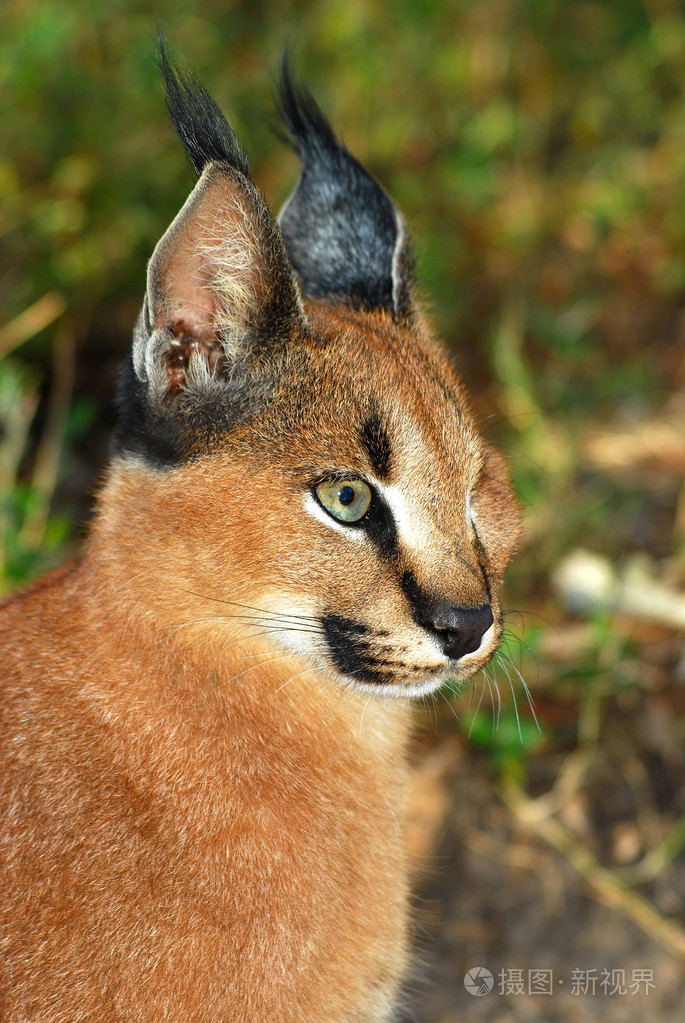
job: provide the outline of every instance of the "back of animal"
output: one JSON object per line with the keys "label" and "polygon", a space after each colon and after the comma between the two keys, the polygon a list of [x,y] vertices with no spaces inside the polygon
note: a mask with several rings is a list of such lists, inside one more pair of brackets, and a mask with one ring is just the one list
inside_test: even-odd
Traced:
{"label": "back of animal", "polygon": [[152,254],[143,304],[121,379],[112,460],[98,497],[90,538],[81,556],[0,607],[1,729],[0,1018],[13,1023],[156,1023],[185,1020],[200,1023],[379,1023],[395,1018],[409,961],[408,876],[403,831],[411,700],[472,675],[493,656],[501,636],[500,583],[520,530],[503,460],[479,437],[451,361],[434,341],[415,301],[410,240],[404,219],[380,185],[339,142],[311,96],[283,69],[279,99],[287,136],[303,165],[296,188],[276,220],[255,185],[239,143],[211,98],[163,49],[161,59],[172,120],[199,177],[195,188]]}

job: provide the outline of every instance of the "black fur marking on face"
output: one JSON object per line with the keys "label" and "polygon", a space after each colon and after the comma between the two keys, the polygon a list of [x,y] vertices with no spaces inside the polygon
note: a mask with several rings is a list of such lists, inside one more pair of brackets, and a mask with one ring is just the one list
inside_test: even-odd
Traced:
{"label": "black fur marking on face", "polygon": [[187,69],[180,66],[169,51],[165,38],[160,36],[158,46],[158,62],[165,86],[167,106],[173,126],[190,159],[198,178],[207,164],[217,161],[226,163],[249,178],[250,169],[247,157],[217,104],[201,83]]}
{"label": "black fur marking on face", "polygon": [[379,416],[375,413],[365,421],[359,432],[361,441],[368,454],[373,467],[380,479],[387,479],[391,469],[391,448],[388,433]]}
{"label": "black fur marking on face", "polygon": [[375,492],[371,507],[360,523],[384,560],[395,561],[399,555],[399,541],[396,526],[391,512],[387,505]]}
{"label": "black fur marking on face", "polygon": [[426,598],[418,586],[414,573],[411,571],[405,571],[402,576],[400,582],[402,590],[407,598],[414,620],[420,624],[420,618],[418,610],[425,602]]}
{"label": "black fur marking on face", "polygon": [[216,448],[227,433],[261,413],[266,404],[273,385],[269,378],[255,380],[247,373],[237,374],[230,389],[214,399],[210,394],[200,401],[187,401],[182,390],[170,402],[159,406],[150,403],[146,385],[137,377],[130,354],[121,367],[116,402],[117,418],[112,441],[112,454],[137,457],[155,469],[170,469]]}
{"label": "black fur marking on face", "polygon": [[113,455],[131,455],[140,458],[153,468],[171,468],[184,460],[183,452],[185,445],[179,421],[171,416],[162,417],[149,407],[146,385],[136,376],[130,355],[122,365],[119,378],[116,402],[118,415],[111,446]]}
{"label": "black fur marking on face", "polygon": [[376,684],[384,684],[387,680],[384,674],[376,668],[376,663],[370,652],[371,646],[367,639],[368,629],[362,624],[335,614],[330,614],[322,617],[321,621],[331,657],[336,669],[344,675],[349,676],[360,682]]}
{"label": "black fur marking on face", "polygon": [[486,569],[487,559],[487,554],[477,531],[474,525],[474,531],[479,559],[478,563],[483,579],[489,602],[492,603],[492,594],[490,580]]}

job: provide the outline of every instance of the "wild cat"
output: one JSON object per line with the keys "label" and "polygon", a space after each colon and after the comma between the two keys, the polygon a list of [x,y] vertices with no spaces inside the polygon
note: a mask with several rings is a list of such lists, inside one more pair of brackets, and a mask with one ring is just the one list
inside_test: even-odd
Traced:
{"label": "wild cat", "polygon": [[1,1018],[8,1021],[131,1021],[379,1023],[393,1019],[408,958],[408,866],[402,832],[411,698],[434,692],[449,679],[466,679],[489,661],[501,640],[500,582],[520,533],[503,459],[479,436],[451,362],[434,341],[415,302],[410,244],[404,219],[382,188],[338,140],[312,97],[284,67],[279,101],[287,135],[303,166],[297,186],[276,221],[251,179],[246,157],[212,98],[162,50],[161,62],[172,120],[200,179],[151,256],[145,297],[121,383],[114,451],[85,550],[78,558],[6,602],[0,611],[2,695]]}

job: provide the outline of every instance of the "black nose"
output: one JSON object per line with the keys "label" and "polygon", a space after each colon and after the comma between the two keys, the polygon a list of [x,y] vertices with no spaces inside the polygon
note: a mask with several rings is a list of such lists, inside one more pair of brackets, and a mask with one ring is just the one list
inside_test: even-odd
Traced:
{"label": "black nose", "polygon": [[436,601],[425,605],[421,610],[420,623],[438,639],[446,656],[452,659],[457,659],[478,649],[484,634],[493,623],[493,617],[491,607],[487,602],[475,607],[459,607],[444,601]]}

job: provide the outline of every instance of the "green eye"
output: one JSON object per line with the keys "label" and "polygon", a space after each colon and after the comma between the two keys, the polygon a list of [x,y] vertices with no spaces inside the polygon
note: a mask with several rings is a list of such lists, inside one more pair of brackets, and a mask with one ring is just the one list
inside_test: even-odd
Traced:
{"label": "green eye", "polygon": [[319,484],[315,489],[318,499],[324,508],[332,517],[341,522],[346,523],[358,522],[368,511],[372,502],[372,492],[369,486],[364,481],[357,479],[343,479],[345,480],[327,481]]}

